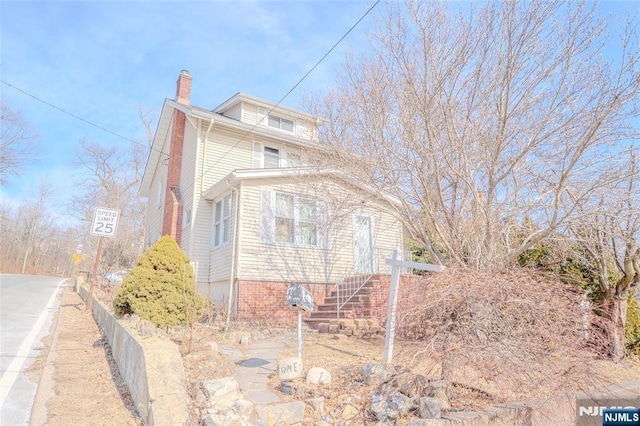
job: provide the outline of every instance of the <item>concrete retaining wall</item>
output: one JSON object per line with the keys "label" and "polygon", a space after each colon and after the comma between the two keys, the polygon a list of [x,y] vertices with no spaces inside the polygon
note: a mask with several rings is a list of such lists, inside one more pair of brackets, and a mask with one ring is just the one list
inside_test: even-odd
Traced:
{"label": "concrete retaining wall", "polygon": [[[177,346],[169,340],[154,336],[143,339],[136,330],[131,329],[124,321],[116,319],[102,303],[94,298],[92,309],[93,316],[108,342],[119,371],[127,386],[134,402],[136,410],[145,424],[161,426],[183,425],[188,423],[189,416],[185,374],[180,353]],[[79,292],[85,301],[88,293],[87,287],[79,286]]]}

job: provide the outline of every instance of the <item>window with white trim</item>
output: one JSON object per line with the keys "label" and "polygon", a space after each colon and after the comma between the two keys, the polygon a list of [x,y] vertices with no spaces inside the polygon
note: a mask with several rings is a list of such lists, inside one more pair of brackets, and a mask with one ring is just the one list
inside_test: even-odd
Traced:
{"label": "window with white trim", "polygon": [[276,168],[280,167],[280,150],[276,148],[265,146],[263,155],[264,163],[264,168]]}
{"label": "window with white trim", "polygon": [[320,209],[318,201],[299,195],[267,190],[263,190],[262,197],[262,224],[261,241],[268,242],[285,243],[300,246],[310,246],[314,247],[325,246],[326,239],[319,236]]}
{"label": "window with white trim", "polygon": [[191,218],[192,210],[190,209],[188,209],[184,211],[183,216],[183,226],[188,226],[191,222]]}
{"label": "window with white trim", "polygon": [[230,238],[231,205],[231,194],[229,194],[219,200],[215,204],[212,246],[216,247],[228,242]]}
{"label": "window with white trim", "polygon": [[281,117],[271,114],[268,115],[267,126],[294,133],[294,121]]}

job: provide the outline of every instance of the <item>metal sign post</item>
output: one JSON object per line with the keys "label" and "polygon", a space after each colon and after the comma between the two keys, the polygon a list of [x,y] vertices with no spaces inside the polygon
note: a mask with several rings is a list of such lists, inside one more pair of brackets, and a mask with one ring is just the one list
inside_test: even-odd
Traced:
{"label": "metal sign post", "polygon": [[302,351],[302,309],[310,313],[313,309],[313,295],[308,290],[297,283],[291,283],[287,289],[287,303],[292,306],[298,308],[297,317],[298,322],[297,327],[297,355],[301,361]]}
{"label": "metal sign post", "polygon": [[422,263],[402,261],[398,259],[398,249],[395,249],[391,259],[386,259],[386,264],[392,266],[392,270],[389,295],[389,300],[385,340],[385,351],[384,360],[385,364],[390,364],[392,360],[396,321],[396,313],[400,272],[400,268],[405,267],[436,272],[441,272],[446,269],[445,266]]}
{"label": "metal sign post", "polygon": [[90,234],[94,236],[100,236],[92,274],[92,279],[86,303],[86,310],[91,311],[93,299],[93,292],[98,280],[98,269],[102,253],[104,237],[114,238],[116,236],[118,220],[120,214],[120,210],[109,209],[97,207],[95,210]]}

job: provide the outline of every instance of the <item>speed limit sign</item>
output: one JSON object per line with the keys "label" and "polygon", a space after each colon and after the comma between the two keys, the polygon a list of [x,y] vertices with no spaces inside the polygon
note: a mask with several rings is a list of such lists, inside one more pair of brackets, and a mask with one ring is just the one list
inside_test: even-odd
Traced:
{"label": "speed limit sign", "polygon": [[95,211],[91,231],[91,235],[109,237],[113,238],[116,234],[117,227],[120,211],[118,210],[97,207]]}

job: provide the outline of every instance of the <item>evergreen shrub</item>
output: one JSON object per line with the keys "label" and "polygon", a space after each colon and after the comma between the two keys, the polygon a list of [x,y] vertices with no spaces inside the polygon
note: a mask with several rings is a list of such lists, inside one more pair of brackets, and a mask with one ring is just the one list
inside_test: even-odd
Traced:
{"label": "evergreen shrub", "polygon": [[137,264],[125,278],[114,299],[113,305],[116,315],[136,314],[142,319],[148,320],[161,328],[181,325],[194,322],[201,314],[203,303],[202,297],[196,293],[194,275],[190,260],[170,236],[163,236],[157,243],[146,251],[139,259]]}
{"label": "evergreen shrub", "polygon": [[636,300],[631,296],[629,296],[627,308],[627,315],[625,331],[625,344],[628,354],[634,354],[640,356],[640,306]]}

